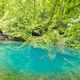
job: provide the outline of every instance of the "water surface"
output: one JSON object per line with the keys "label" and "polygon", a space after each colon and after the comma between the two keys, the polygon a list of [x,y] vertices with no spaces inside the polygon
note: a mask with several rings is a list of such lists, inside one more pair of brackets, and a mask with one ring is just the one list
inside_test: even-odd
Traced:
{"label": "water surface", "polygon": [[23,74],[26,73],[34,75],[40,75],[40,76],[59,74],[63,74],[68,75],[68,72],[73,72],[70,74],[74,73],[72,74],[77,73],[75,74],[80,75],[80,50],[78,50],[70,48],[59,47],[55,47],[50,51],[48,46],[47,45],[44,49],[40,47],[41,46],[35,48],[35,47],[28,44],[27,44],[24,46],[20,48],[20,46],[24,43],[19,42],[10,41],[6,42],[0,42],[0,69],[5,68],[6,71],[6,69],[10,70],[23,73]]}

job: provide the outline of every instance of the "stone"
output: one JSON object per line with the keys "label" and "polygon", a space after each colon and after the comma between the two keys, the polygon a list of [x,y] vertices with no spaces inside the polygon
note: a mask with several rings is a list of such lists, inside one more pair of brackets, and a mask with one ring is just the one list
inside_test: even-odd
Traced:
{"label": "stone", "polygon": [[42,30],[39,28],[34,28],[32,31],[32,36],[42,36]]}

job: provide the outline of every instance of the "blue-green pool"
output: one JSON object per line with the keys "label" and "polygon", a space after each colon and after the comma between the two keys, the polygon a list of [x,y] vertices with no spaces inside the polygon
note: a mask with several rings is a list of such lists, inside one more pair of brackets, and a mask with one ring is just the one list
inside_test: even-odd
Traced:
{"label": "blue-green pool", "polygon": [[[39,47],[35,47],[27,44],[21,47],[20,46],[24,43],[19,42],[9,41],[5,42],[0,42],[0,69],[4,68],[6,71],[6,69],[15,71],[20,72],[23,74],[26,73],[34,75],[41,75],[39,76],[43,75],[41,76],[45,75],[43,76],[47,75],[62,74],[68,75],[68,72],[72,72],[78,74],[76,75],[80,75],[80,50],[78,50],[70,48],[58,47],[54,47],[51,51],[49,47],[50,46],[47,46],[43,48],[42,49],[39,45]],[[61,52],[60,50],[61,48]]]}

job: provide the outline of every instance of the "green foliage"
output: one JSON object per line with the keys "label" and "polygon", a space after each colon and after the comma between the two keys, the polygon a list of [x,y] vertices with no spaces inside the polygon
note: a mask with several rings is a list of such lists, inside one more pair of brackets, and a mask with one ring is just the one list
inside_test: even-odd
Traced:
{"label": "green foliage", "polygon": [[80,24],[78,24],[80,23],[76,24],[68,28],[66,32],[67,38],[68,36],[66,43],[67,41],[66,45],[72,47],[80,48]]}
{"label": "green foliage", "polygon": [[[78,44],[80,41],[79,37],[79,33],[75,32],[75,29],[78,30],[80,29],[79,22],[79,21],[71,21],[77,19],[79,19],[80,20],[79,15],[80,17],[80,0],[0,0],[0,29],[2,29],[4,31],[8,32],[10,36],[19,36],[23,37],[26,41],[27,43],[36,44],[34,43],[38,44],[36,43],[45,44],[57,44],[59,40],[63,39],[66,34],[67,42],[67,44],[65,45],[71,46],[74,41],[75,45],[75,46],[80,47],[80,44]],[[34,27],[38,27],[40,28],[42,32],[42,36],[32,36],[32,30],[36,28]],[[73,35],[71,36],[69,38],[69,35]],[[73,25],[74,25],[74,27],[70,26]],[[45,29],[48,29],[46,32]],[[75,27],[79,26],[78,27],[78,28]]]}

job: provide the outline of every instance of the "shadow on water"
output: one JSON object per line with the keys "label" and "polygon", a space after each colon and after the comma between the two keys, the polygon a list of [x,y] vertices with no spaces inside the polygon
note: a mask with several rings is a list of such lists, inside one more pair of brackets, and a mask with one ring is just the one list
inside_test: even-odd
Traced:
{"label": "shadow on water", "polygon": [[50,51],[48,51],[49,47],[47,49],[47,47],[43,49],[40,47],[33,48],[35,47],[27,44],[21,48],[18,47],[22,45],[22,43],[17,42],[13,42],[9,41],[11,42],[7,41],[9,42],[2,42],[0,45],[0,80],[79,80],[80,78],[80,51],[78,50],[77,50],[70,48],[63,48],[62,46],[63,53],[59,52],[59,47],[55,47]]}

